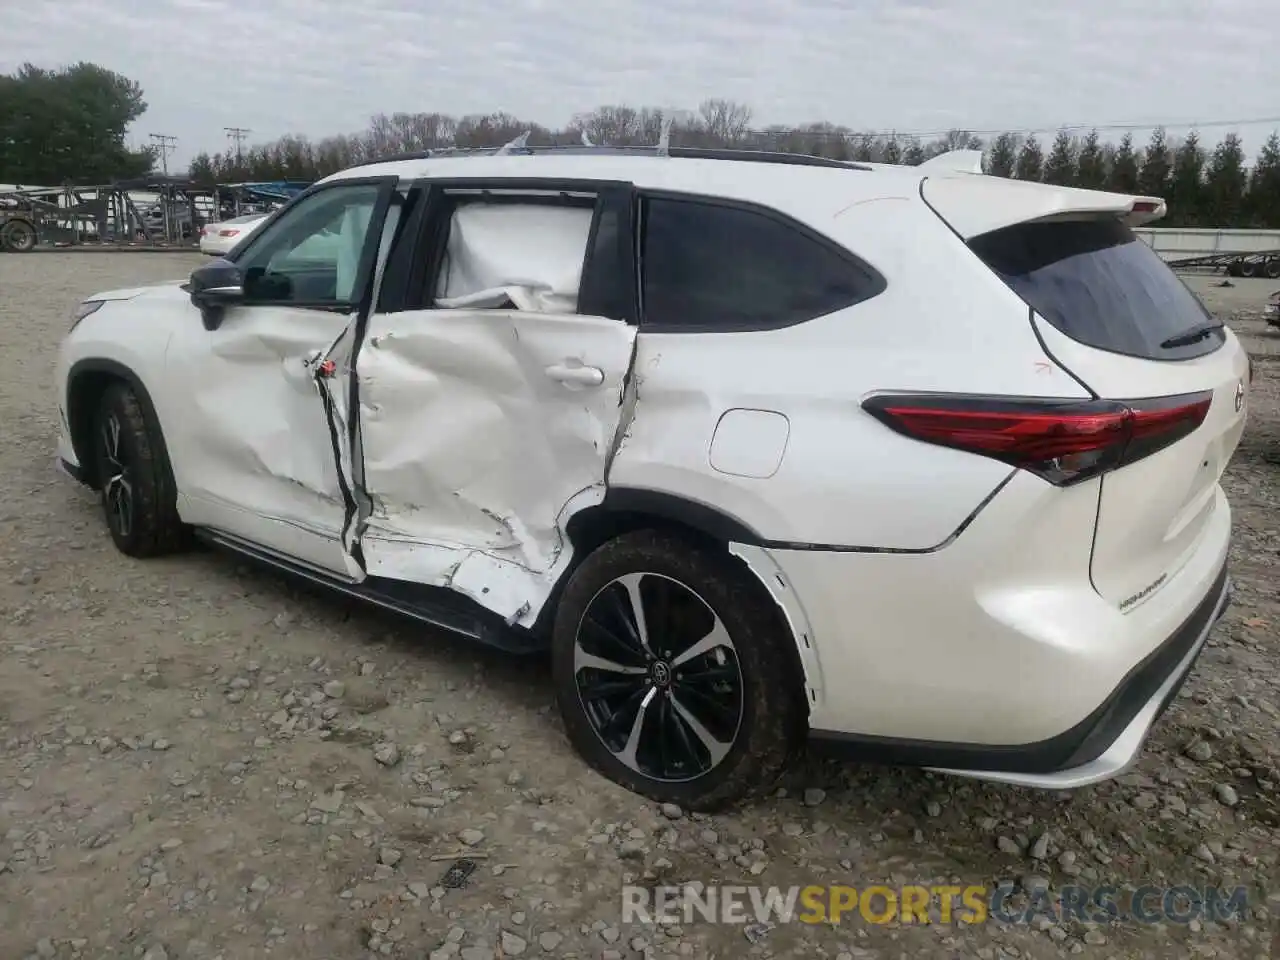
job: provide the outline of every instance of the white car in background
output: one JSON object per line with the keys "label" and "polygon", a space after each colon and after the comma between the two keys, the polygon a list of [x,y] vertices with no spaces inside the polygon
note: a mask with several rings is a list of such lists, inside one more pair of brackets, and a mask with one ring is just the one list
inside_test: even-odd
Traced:
{"label": "white car in background", "polygon": [[1228,601],[1231,509],[1219,481],[1245,429],[1249,372],[1245,350],[1130,228],[1164,213],[1163,200],[985,177],[944,156],[918,167],[869,166],[788,155],[681,149],[534,148],[533,154],[405,159],[353,168],[315,185],[227,256],[196,268],[187,283],[102,292],[81,303],[58,361],[61,463],[100,495],[115,546],[133,558],[173,552],[197,536],[308,579],[480,642],[515,651],[550,650],[556,695],[570,741],[604,775],[651,798],[707,810],[769,786],[806,739],[837,746],[851,759],[909,764],[1029,787],[1070,789],[1116,776],[1138,760],[1144,738],[1188,674]]}
{"label": "white car in background", "polygon": [[238,217],[221,222],[208,224],[201,228],[199,246],[200,252],[212,256],[222,256],[230,252],[233,248],[256,230],[267,219],[268,214],[256,213]]}

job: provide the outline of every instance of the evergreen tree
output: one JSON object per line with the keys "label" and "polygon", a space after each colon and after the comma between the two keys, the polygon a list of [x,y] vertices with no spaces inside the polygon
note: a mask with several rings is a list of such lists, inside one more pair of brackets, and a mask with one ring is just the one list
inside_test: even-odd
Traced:
{"label": "evergreen tree", "polygon": [[1165,130],[1158,127],[1153,133],[1143,156],[1143,160],[1137,178],[1137,190],[1141,195],[1164,198],[1168,194],[1171,168],[1171,158]]}
{"label": "evergreen tree", "polygon": [[896,137],[891,136],[885,144],[883,152],[883,163],[896,164],[901,162],[902,156],[901,148]]}
{"label": "evergreen tree", "polygon": [[1101,190],[1107,186],[1107,173],[1106,160],[1097,129],[1090,131],[1081,143],[1077,163],[1075,184],[1084,188]]}
{"label": "evergreen tree", "polygon": [[1264,145],[1251,172],[1247,197],[1250,224],[1259,228],[1280,228],[1280,135],[1272,133]]}
{"label": "evergreen tree", "polygon": [[991,175],[1009,178],[1013,176],[1018,154],[1016,138],[1013,133],[1002,133],[994,139],[986,159],[986,172]]}
{"label": "evergreen tree", "polygon": [[1208,162],[1205,177],[1202,221],[1205,226],[1228,227],[1246,226],[1243,216],[1243,208],[1247,179],[1243,150],[1239,136],[1231,132],[1215,148]]}
{"label": "evergreen tree", "polygon": [[130,150],[126,145],[127,126],[142,116],[147,107],[139,84],[103,67],[83,62],[58,70],[46,70],[27,63],[12,76],[0,75],[0,182],[47,185],[69,183],[98,184],[141,176],[150,171],[154,158],[152,150]]}
{"label": "evergreen tree", "polygon": [[1107,173],[1106,186],[1108,190],[1119,193],[1132,194],[1139,191],[1139,159],[1133,145],[1132,134],[1126,133],[1115,150]]}
{"label": "evergreen tree", "polygon": [[1062,129],[1056,136],[1047,159],[1044,164],[1043,178],[1046,183],[1062,186],[1070,186],[1076,178],[1076,166],[1075,145],[1073,139],[1068,131]]}
{"label": "evergreen tree", "polygon": [[1197,226],[1202,224],[1204,202],[1204,180],[1205,154],[1196,132],[1192,130],[1175,152],[1168,195],[1171,215],[1168,225]]}
{"label": "evergreen tree", "polygon": [[1039,181],[1042,179],[1043,165],[1043,157],[1042,150],[1036,137],[1032,134],[1028,136],[1017,156],[1013,175],[1018,179],[1023,180]]}
{"label": "evergreen tree", "polygon": [[926,157],[922,146],[917,138],[911,138],[903,154],[902,162],[907,165],[912,166],[917,166],[925,161]]}

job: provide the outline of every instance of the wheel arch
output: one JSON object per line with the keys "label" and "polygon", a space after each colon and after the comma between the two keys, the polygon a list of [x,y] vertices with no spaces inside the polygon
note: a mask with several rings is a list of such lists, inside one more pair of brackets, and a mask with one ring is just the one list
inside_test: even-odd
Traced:
{"label": "wheel arch", "polygon": [[638,488],[609,487],[602,502],[577,512],[567,523],[566,532],[572,546],[573,559],[540,612],[533,629],[541,635],[549,636],[561,593],[576,568],[592,551],[620,535],[646,529],[657,529],[680,535],[705,549],[742,566],[772,604],[779,635],[790,637],[789,649],[798,683],[802,683],[805,706],[810,712],[821,701],[821,680],[807,616],[764,549],[765,540],[748,525],[717,508],[665,492]]}
{"label": "wheel arch", "polygon": [[133,369],[121,362],[105,358],[87,358],[76,361],[69,370],[66,381],[66,414],[71,442],[82,472],[82,481],[94,490],[99,489],[100,481],[96,473],[96,461],[92,454],[92,437],[94,417],[105,391],[113,384],[122,383],[130,388],[138,400],[148,427],[158,440],[159,451],[168,465],[168,452],[153,401],[143,381]]}

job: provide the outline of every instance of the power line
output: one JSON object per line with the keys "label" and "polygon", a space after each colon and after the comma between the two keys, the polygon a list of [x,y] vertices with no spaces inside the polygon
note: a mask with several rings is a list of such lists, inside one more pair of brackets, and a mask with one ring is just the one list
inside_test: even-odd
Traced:
{"label": "power line", "polygon": [[227,137],[235,143],[235,155],[238,164],[241,160],[242,156],[242,145],[247,135],[252,132],[249,128],[229,127],[224,127]]}
{"label": "power line", "polygon": [[976,136],[990,136],[1004,134],[1039,134],[1088,131],[1131,131],[1160,128],[1173,129],[1212,129],[1253,126],[1266,124],[1280,126],[1280,116],[1241,119],[1160,121],[1068,124],[1038,127],[968,128],[961,126],[931,130],[862,130],[850,129],[840,130],[782,127],[747,130],[748,135],[762,137],[797,135],[819,139],[855,139],[860,138],[927,139],[945,137],[955,131]]}
{"label": "power line", "polygon": [[152,133],[147,136],[152,140],[156,142],[156,148],[160,153],[163,175],[168,176],[167,159],[169,153],[176,149],[176,144],[178,140],[176,136]]}

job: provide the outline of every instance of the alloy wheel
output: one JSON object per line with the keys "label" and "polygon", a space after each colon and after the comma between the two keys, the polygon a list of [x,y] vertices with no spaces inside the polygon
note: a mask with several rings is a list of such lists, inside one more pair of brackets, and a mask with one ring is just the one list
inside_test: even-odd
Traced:
{"label": "alloy wheel", "polygon": [[574,648],[574,677],[579,698],[594,733],[615,758],[640,775],[663,782],[683,782],[706,775],[729,754],[744,718],[744,684],[740,662],[731,636],[711,607],[693,589],[667,576],[642,571],[614,579],[593,597],[579,623]]}
{"label": "alloy wheel", "polygon": [[123,538],[128,538],[132,532],[134,507],[132,478],[128,466],[124,461],[121,451],[121,438],[122,426],[115,412],[106,415],[101,428],[101,440],[103,459],[103,496],[109,520],[118,535]]}

